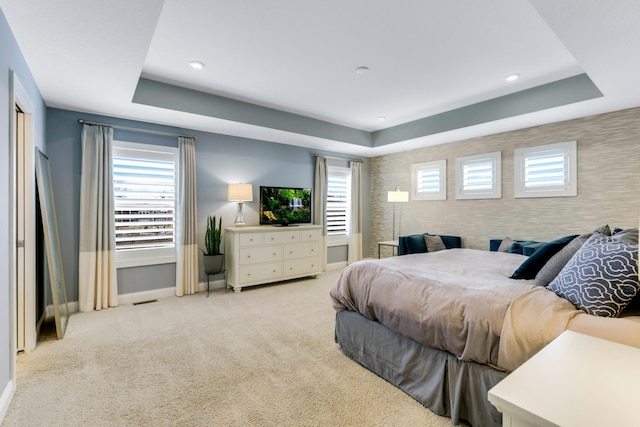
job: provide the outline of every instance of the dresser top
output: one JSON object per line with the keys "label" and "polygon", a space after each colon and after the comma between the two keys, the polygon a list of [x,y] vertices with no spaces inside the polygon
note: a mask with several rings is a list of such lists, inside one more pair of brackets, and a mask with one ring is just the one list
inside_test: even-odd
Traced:
{"label": "dresser top", "polygon": [[283,231],[292,231],[310,229],[318,229],[322,227],[321,225],[305,224],[295,224],[297,225],[281,226],[268,225],[254,226],[249,226],[237,227],[233,226],[223,228],[227,232],[235,233],[252,232],[260,232]]}

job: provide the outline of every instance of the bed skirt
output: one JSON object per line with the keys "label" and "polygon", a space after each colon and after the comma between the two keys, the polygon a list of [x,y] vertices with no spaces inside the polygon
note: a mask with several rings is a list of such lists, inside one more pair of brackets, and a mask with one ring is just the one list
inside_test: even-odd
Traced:
{"label": "bed skirt", "polygon": [[335,339],[344,354],[405,392],[423,405],[439,415],[450,417],[454,425],[459,425],[462,420],[474,426],[502,426],[502,415],[487,399],[487,391],[507,376],[507,372],[497,370],[491,367],[472,362],[464,362],[447,352],[427,347],[403,336],[389,329],[378,322],[371,321],[358,313],[346,310],[336,312]]}

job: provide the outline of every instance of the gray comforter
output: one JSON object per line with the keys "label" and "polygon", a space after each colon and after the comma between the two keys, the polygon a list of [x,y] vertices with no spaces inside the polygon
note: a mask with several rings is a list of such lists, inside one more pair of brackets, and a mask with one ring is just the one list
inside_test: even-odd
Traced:
{"label": "gray comforter", "polygon": [[[380,323],[401,334],[427,346],[447,351],[466,361],[473,361],[511,371],[562,332],[571,318],[577,314],[575,307],[546,289],[535,286],[532,281],[513,280],[508,278],[526,257],[521,255],[464,249],[452,249],[433,253],[409,255],[378,260],[366,260],[355,263],[346,268],[330,293],[336,310],[352,310]],[[541,312],[549,313],[544,319],[523,319],[510,309],[513,301],[523,297],[527,302],[529,311],[539,305]],[[524,347],[517,342],[519,330],[525,330],[529,341],[533,334],[535,342],[527,342]]]}

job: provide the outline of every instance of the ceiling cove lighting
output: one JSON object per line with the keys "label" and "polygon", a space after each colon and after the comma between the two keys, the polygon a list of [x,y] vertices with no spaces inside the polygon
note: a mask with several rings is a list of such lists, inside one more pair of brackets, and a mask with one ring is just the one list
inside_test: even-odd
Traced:
{"label": "ceiling cove lighting", "polygon": [[203,62],[199,61],[192,61],[189,63],[192,68],[196,70],[201,70],[203,69],[205,65]]}
{"label": "ceiling cove lighting", "polygon": [[520,74],[515,73],[508,75],[505,79],[507,80],[505,81],[511,82],[516,81],[520,76]]}

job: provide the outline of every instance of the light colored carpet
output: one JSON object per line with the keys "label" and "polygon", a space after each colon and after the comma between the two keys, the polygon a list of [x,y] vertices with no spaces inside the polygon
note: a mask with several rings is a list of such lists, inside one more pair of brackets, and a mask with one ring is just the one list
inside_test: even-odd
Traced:
{"label": "light colored carpet", "polygon": [[334,313],[328,294],[337,279],[339,271],[329,271],[318,278],[246,289],[240,295],[217,289],[206,299],[204,293],[180,298],[172,297],[141,305],[126,305],[98,312],[72,314],[64,340],[47,337],[39,343],[35,351],[18,356],[17,390],[2,426],[451,426],[450,420],[436,415],[399,390],[343,355],[334,341]]}

